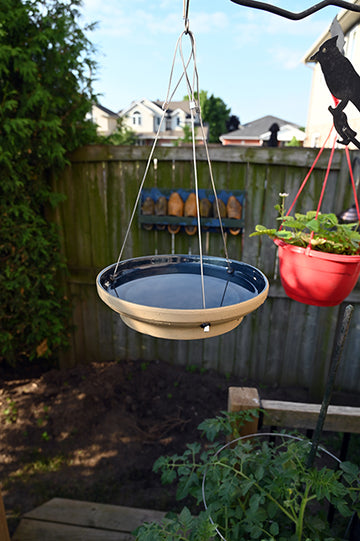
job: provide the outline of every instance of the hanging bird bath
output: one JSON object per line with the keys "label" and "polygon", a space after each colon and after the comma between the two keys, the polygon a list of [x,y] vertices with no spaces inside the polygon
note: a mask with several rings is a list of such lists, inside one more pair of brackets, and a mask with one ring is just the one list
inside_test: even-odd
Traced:
{"label": "hanging bird bath", "polygon": [[218,257],[204,256],[202,260],[206,307],[202,307],[201,286],[200,257],[196,255],[161,255],[142,257],[123,261],[118,266],[114,276],[115,264],[108,267],[98,274],[96,283],[99,296],[110,308],[119,313],[125,324],[139,332],[161,338],[186,340],[212,337],[230,331],[240,324],[244,316],[258,308],[266,299],[269,287],[267,279],[259,270],[245,263],[230,260],[230,269],[227,260]]}
{"label": "hanging bird bath", "polygon": [[[139,189],[117,263],[109,266],[100,272],[96,281],[99,297],[111,308],[120,315],[125,324],[136,331],[160,338],[188,340],[214,337],[232,330],[240,324],[244,316],[257,309],[266,299],[269,287],[267,279],[260,271],[248,264],[230,260],[227,248],[221,213],[221,201],[217,196],[199,101],[200,89],[196,64],[196,51],[194,34],[189,30],[188,11],[189,0],[184,5],[185,30],[181,33],[176,46],[167,94],[163,107],[163,113]],[[185,204],[178,193],[172,192],[167,205],[168,215],[196,217],[196,223],[186,227],[187,234],[198,234],[199,255],[162,255],[146,256],[122,261],[123,250],[129,234],[162,125],[172,98],[183,76],[186,83],[189,101],[193,162],[194,193],[189,196]],[[196,159],[195,122],[197,118],[208,164],[210,180],[214,197],[214,216],[218,218],[224,246],[225,258],[204,255],[202,246],[201,215]],[[180,55],[183,72],[173,91],[171,92],[175,59],[178,51]],[[190,40],[190,52],[187,60],[183,57],[182,41],[185,36]],[[180,228],[179,224],[169,224],[168,229],[173,238]],[[242,207],[235,198],[235,211],[240,219]],[[193,66],[193,75],[189,73],[189,66]]]}

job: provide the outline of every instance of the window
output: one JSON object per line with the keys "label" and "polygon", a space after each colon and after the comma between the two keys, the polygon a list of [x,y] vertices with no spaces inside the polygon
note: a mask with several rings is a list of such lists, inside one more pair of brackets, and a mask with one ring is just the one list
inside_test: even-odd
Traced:
{"label": "window", "polygon": [[140,126],[142,124],[141,113],[139,111],[135,111],[133,114],[132,121],[134,126],[136,125]]}

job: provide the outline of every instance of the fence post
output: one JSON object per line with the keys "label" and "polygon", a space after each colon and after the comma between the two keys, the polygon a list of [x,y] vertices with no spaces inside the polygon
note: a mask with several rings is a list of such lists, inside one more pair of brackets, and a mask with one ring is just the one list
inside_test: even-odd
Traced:
{"label": "fence post", "polygon": [[[228,412],[237,412],[258,409],[260,409],[260,399],[258,391],[256,388],[242,387],[229,387],[228,392]],[[241,426],[239,426],[239,436],[245,436],[251,434],[257,433],[258,429],[258,417],[253,417],[252,419]]]}

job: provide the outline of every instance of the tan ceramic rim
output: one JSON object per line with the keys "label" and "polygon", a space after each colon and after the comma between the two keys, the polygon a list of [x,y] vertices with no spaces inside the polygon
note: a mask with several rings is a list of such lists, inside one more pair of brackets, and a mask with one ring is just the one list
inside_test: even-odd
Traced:
{"label": "tan ceramic rim", "polygon": [[266,279],[266,286],[262,292],[255,297],[236,304],[214,308],[194,309],[171,309],[142,305],[124,300],[113,296],[104,289],[100,283],[101,271],[96,280],[97,290],[100,298],[113,310],[118,313],[126,325],[139,332],[161,338],[186,340],[207,338],[219,335],[230,331],[239,325],[245,316],[255,310],[264,303],[268,295],[269,285]]}

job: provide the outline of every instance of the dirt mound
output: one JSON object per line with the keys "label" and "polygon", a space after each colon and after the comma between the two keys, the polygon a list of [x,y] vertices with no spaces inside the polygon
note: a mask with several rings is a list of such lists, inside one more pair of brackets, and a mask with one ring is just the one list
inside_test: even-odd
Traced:
{"label": "dirt mound", "polygon": [[[129,362],[83,365],[67,371],[51,370],[35,377],[5,378],[0,391],[0,412],[2,428],[0,438],[0,480],[6,508],[15,518],[9,521],[12,531],[20,515],[53,497],[64,497],[98,502],[166,510],[177,510],[182,508],[184,502],[176,502],[174,487],[162,486],[159,475],[152,473],[152,465],[160,455],[182,453],[187,444],[201,439],[197,428],[202,420],[216,416],[227,408],[228,385],[250,385],[239,378],[228,378],[211,371],[202,371],[193,366],[185,368],[161,362]],[[261,389],[262,397],[306,401],[308,396],[301,390]]]}

